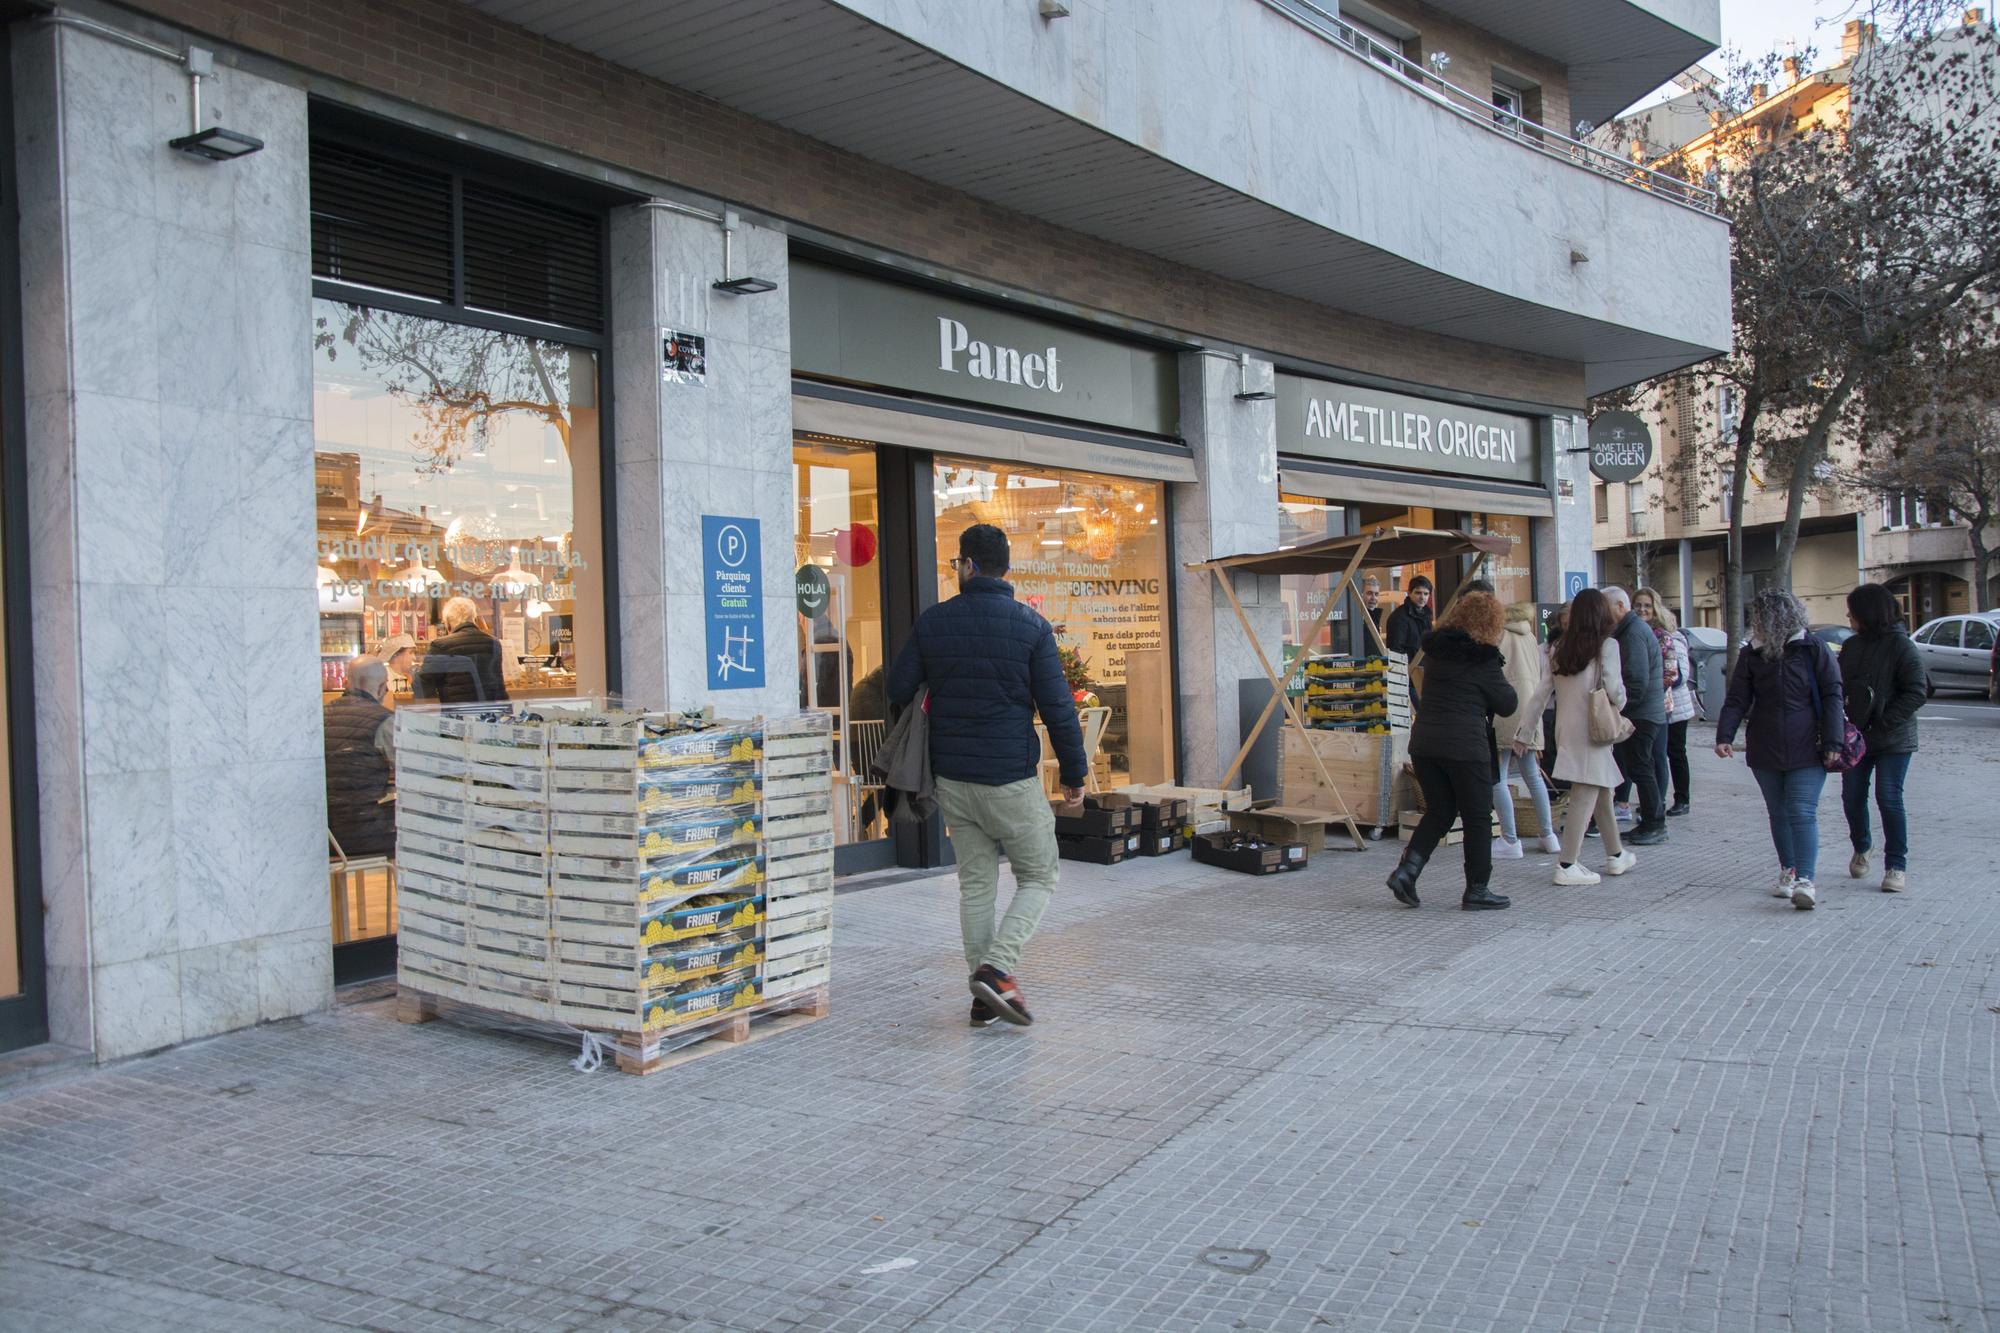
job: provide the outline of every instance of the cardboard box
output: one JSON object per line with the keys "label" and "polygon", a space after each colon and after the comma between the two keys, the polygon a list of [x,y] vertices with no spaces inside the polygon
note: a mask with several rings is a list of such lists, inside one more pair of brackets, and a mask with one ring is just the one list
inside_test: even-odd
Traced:
{"label": "cardboard box", "polygon": [[1058,836],[1059,854],[1061,858],[1099,864],[1117,864],[1136,852],[1140,835],[1133,833],[1121,832],[1110,836]]}
{"label": "cardboard box", "polygon": [[1297,843],[1303,845],[1309,853],[1324,850],[1327,823],[1335,817],[1315,810],[1272,805],[1256,807],[1248,811],[1230,813],[1227,817],[1232,830],[1261,837],[1274,842]]}
{"label": "cardboard box", "polygon": [[1187,840],[1179,830],[1141,828],[1136,835],[1139,840],[1137,854],[1141,856],[1164,856],[1183,849],[1187,846]]}
{"label": "cardboard box", "polygon": [[1197,836],[1193,844],[1193,857],[1196,861],[1251,875],[1267,875],[1305,868],[1308,862],[1306,847],[1296,843],[1270,844],[1257,848],[1240,848],[1229,845],[1235,834]]}
{"label": "cardboard box", "polygon": [[1059,837],[1111,837],[1137,826],[1137,812],[1129,806],[1115,809],[1093,809],[1088,806],[1074,814],[1059,813],[1064,807],[1056,802],[1055,830]]}

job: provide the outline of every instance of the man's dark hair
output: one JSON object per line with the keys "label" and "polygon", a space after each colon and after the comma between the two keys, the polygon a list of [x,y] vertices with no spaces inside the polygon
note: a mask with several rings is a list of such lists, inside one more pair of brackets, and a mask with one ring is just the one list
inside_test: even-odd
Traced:
{"label": "man's dark hair", "polygon": [[1414,592],[1420,588],[1429,591],[1434,591],[1434,585],[1428,577],[1423,575],[1416,575],[1409,583],[1407,591]]}
{"label": "man's dark hair", "polygon": [[973,562],[979,574],[991,577],[1002,577],[1008,573],[1011,562],[1009,542],[1005,534],[997,526],[982,523],[973,525],[962,532],[959,541],[959,554]]}
{"label": "man's dark hair", "polygon": [[1495,594],[1495,589],[1491,582],[1482,578],[1475,578],[1460,585],[1459,592],[1460,597],[1472,593],[1484,593],[1490,595]]}
{"label": "man's dark hair", "polygon": [[1860,627],[1860,632],[1873,635],[1888,632],[1901,618],[1900,610],[1892,593],[1882,584],[1869,582],[1858,585],[1848,595],[1846,601],[1847,609]]}

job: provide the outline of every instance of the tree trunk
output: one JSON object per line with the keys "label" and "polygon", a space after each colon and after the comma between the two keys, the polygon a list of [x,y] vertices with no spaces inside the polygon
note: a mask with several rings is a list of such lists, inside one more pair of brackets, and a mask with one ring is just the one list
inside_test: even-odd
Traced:
{"label": "tree trunk", "polygon": [[1990,568],[1993,553],[1986,547],[1981,526],[1974,526],[1971,535],[1974,569],[1974,579],[1971,595],[1972,610],[1982,613],[1990,608],[1988,592]]}
{"label": "tree trunk", "polygon": [[1751,451],[1758,418],[1761,414],[1762,394],[1754,388],[1745,394],[1735,442],[1729,502],[1729,527],[1723,567],[1724,599],[1724,631],[1726,638],[1725,676],[1733,677],[1744,614],[1741,583],[1744,559],[1743,520]]}
{"label": "tree trunk", "polygon": [[1804,501],[1819,464],[1824,460],[1831,431],[1837,421],[1856,382],[1851,371],[1836,384],[1818,410],[1792,463],[1788,487],[1786,514],[1779,534],[1774,561],[1774,580],[1788,592],[1792,590],[1792,564],[1797,545]]}

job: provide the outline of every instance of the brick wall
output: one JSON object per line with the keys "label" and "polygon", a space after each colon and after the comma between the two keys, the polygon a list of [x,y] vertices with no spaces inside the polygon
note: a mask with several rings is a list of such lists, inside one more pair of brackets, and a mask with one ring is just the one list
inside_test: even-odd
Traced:
{"label": "brick wall", "polygon": [[451,0],[144,0],[141,7],[169,22],[360,87],[985,279],[1131,318],[1338,366],[1466,391],[1573,406],[1582,402],[1582,369],[1572,363],[1430,335],[1239,284],[1020,215],[848,153],[495,20]]}

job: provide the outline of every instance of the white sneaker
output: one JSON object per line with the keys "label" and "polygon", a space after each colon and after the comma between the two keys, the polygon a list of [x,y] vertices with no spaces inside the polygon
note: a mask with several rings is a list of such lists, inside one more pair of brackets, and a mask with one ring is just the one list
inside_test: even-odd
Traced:
{"label": "white sneaker", "polygon": [[1880,891],[1887,893],[1900,893],[1906,890],[1906,871],[1898,869],[1890,869],[1885,872]]}
{"label": "white sneaker", "polygon": [[1616,856],[1609,859],[1606,864],[1606,873],[1613,876],[1621,876],[1635,867],[1637,860],[1636,853],[1627,849],[1622,851]]}
{"label": "white sneaker", "polygon": [[1562,849],[1562,845],[1560,837],[1554,834],[1549,834],[1542,837],[1540,841],[1540,850],[1547,854],[1559,854]]}
{"label": "white sneaker", "polygon": [[1859,879],[1864,878],[1868,875],[1870,867],[1870,853],[1864,850],[1855,852],[1852,856],[1848,865],[1848,872],[1851,878]]}
{"label": "white sneaker", "polygon": [[1567,866],[1558,865],[1554,873],[1552,883],[1561,886],[1586,886],[1599,884],[1600,876],[1579,863]]}
{"label": "white sneaker", "polygon": [[1496,860],[1511,859],[1521,859],[1525,856],[1521,840],[1502,837],[1495,837],[1492,842],[1492,858]]}
{"label": "white sneaker", "polygon": [[1803,911],[1813,910],[1816,904],[1815,887],[1812,880],[1802,877],[1794,880],[1790,897],[1793,906],[1797,909]]}
{"label": "white sneaker", "polygon": [[1792,894],[1797,872],[1788,867],[1782,871],[1779,879],[1771,892],[1774,897],[1790,899]]}

